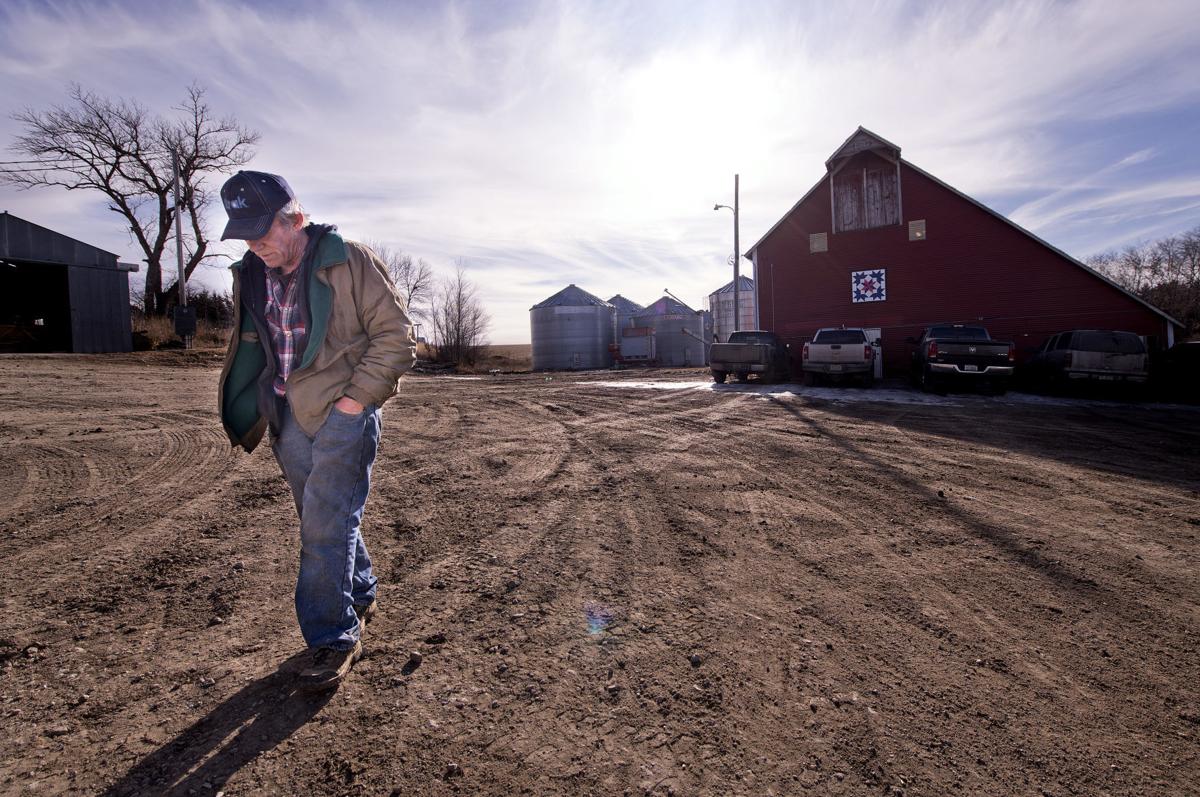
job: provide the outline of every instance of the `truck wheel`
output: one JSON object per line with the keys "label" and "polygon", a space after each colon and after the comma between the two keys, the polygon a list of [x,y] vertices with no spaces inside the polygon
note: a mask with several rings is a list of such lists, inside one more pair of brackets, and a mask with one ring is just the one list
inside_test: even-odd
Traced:
{"label": "truck wheel", "polygon": [[712,370],[712,375],[714,382],[718,384],[725,384],[727,377],[727,373],[723,371]]}
{"label": "truck wheel", "polygon": [[737,373],[735,376],[737,382],[743,384],[749,381],[749,373]]}

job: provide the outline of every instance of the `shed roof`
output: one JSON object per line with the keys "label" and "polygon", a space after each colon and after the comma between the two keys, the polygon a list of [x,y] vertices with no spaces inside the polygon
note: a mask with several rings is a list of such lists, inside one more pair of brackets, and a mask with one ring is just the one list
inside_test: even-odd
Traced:
{"label": "shed roof", "polygon": [[117,270],[131,270],[117,262],[117,255],[94,246],[33,223],[5,211],[0,213],[0,258],[36,263],[57,264]]}
{"label": "shed roof", "polygon": [[543,301],[533,306],[530,310],[548,307],[577,306],[588,306],[611,307],[609,303],[582,289],[573,284],[571,284]]}

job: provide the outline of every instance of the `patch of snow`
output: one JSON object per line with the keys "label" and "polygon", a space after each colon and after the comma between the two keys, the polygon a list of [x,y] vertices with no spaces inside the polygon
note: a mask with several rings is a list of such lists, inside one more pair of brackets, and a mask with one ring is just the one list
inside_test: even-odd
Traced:
{"label": "patch of snow", "polygon": [[684,390],[711,390],[715,387],[720,387],[709,381],[664,381],[594,381],[578,382],[578,385],[633,389]]}
{"label": "patch of snow", "polygon": [[1133,404],[1100,398],[1044,396],[1044,395],[1010,392],[1002,396],[989,396],[972,393],[955,393],[945,396],[921,392],[914,389],[878,387],[874,388],[811,387],[798,384],[718,384],[709,380],[697,381],[648,380],[644,381],[586,381],[575,383],[580,385],[632,390],[703,391],[721,394],[739,394],[765,399],[798,397],[818,399],[835,403],[874,403],[943,406],[963,406],[967,403],[985,402],[1008,405],[1054,406],[1071,407],[1104,407],[1111,408],[1125,406],[1149,409],[1192,410],[1200,412],[1200,407],[1185,405],[1146,403]]}

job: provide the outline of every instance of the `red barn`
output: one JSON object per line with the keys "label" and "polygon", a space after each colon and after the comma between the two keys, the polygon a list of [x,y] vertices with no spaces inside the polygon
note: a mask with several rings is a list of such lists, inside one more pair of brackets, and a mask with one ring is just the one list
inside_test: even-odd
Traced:
{"label": "red barn", "polygon": [[754,264],[759,328],[771,330],[795,345],[811,338],[819,327],[846,325],[880,330],[885,371],[896,374],[907,369],[911,346],[904,341],[934,322],[982,322],[997,339],[1015,340],[1019,360],[1027,358],[1050,334],[1069,329],[1120,329],[1145,335],[1153,349],[1171,346],[1179,322],[1013,222],[901,158],[899,147],[861,127],[826,161],[827,174],[745,254]]}

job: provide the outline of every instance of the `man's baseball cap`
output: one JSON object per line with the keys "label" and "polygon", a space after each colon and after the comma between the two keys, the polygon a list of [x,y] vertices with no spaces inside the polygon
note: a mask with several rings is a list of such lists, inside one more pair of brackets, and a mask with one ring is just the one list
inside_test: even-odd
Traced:
{"label": "man's baseball cap", "polygon": [[221,199],[229,219],[220,240],[234,239],[251,240],[263,237],[270,228],[276,213],[296,197],[284,177],[268,173],[242,170],[238,172],[221,187]]}

